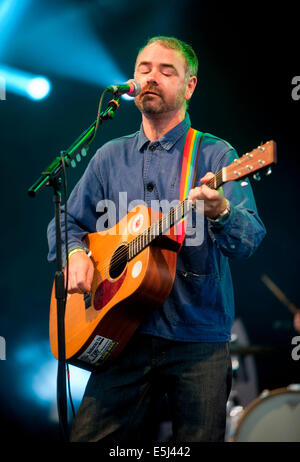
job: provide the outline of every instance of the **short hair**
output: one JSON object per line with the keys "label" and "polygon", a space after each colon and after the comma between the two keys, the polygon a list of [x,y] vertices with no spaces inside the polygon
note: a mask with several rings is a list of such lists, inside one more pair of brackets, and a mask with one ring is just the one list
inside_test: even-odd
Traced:
{"label": "short hair", "polygon": [[186,77],[188,78],[192,76],[197,76],[198,70],[198,59],[195,52],[191,46],[185,42],[174,37],[160,36],[156,36],[149,39],[145,45],[139,49],[138,56],[142,52],[144,48],[153,43],[158,43],[164,47],[176,50],[181,54],[182,54],[185,59],[186,63]]}

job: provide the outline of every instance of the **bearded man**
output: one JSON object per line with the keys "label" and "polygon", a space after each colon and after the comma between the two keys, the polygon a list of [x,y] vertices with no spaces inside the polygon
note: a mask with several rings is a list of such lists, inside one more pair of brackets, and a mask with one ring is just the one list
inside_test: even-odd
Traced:
{"label": "bearded man", "polygon": [[[208,133],[196,132],[200,135],[199,155],[195,169],[195,186],[189,192],[189,200],[204,202],[204,228],[202,241],[197,245],[187,245],[185,239],[178,254],[175,280],[170,295],[161,305],[145,318],[120,355],[111,365],[91,374],[80,406],[73,423],[71,441],[93,441],[109,443],[123,441],[152,442],[157,438],[152,423],[161,402],[167,397],[169,416],[172,422],[172,442],[224,441],[226,418],[226,405],[231,386],[231,362],[229,345],[234,317],[234,297],[228,258],[247,258],[257,249],[265,234],[265,228],[258,215],[250,183],[242,185],[238,181],[226,183],[221,191],[204,184],[238,156],[230,143]],[[141,114],[142,120],[140,128],[136,133],[110,141],[99,149],[91,160],[84,174],[72,192],[68,201],[69,263],[69,293],[84,293],[90,291],[94,273],[94,266],[84,242],[86,234],[98,231],[97,223],[101,214],[96,207],[100,200],[108,199],[115,203],[117,217],[120,211],[119,192],[127,192],[128,202],[140,200],[151,207],[154,202],[179,200],[183,151],[191,123],[187,108],[197,84],[198,59],[191,46],[176,38],[159,36],[151,39],[140,50],[136,59],[134,77],[141,85],[141,91],[135,98],[135,103]],[[49,261],[55,260],[55,224],[53,220],[48,227]]]}

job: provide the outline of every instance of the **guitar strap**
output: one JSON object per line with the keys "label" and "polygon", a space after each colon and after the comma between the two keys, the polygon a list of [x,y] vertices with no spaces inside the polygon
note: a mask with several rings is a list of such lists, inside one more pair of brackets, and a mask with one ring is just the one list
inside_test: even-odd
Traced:
{"label": "guitar strap", "polygon": [[[179,198],[180,202],[184,201],[188,196],[189,191],[194,187],[196,176],[198,162],[200,149],[204,133],[196,130],[191,127],[188,131],[186,138],[183,152],[183,156],[181,172],[180,191]],[[186,227],[186,218],[183,218],[177,225],[177,241],[182,245],[183,241],[185,237]]]}

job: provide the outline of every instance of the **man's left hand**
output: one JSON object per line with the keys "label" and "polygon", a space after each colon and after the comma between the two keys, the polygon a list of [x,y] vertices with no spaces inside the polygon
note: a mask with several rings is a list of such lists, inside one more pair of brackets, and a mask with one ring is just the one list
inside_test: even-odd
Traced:
{"label": "man's left hand", "polygon": [[[225,210],[227,206],[227,202],[223,192],[222,187],[217,190],[212,189],[204,184],[202,186],[191,189],[188,196],[188,199],[193,201],[198,200],[204,200],[204,215],[210,218],[216,218]],[[207,183],[215,175],[211,172],[209,172],[199,180],[203,183]]]}

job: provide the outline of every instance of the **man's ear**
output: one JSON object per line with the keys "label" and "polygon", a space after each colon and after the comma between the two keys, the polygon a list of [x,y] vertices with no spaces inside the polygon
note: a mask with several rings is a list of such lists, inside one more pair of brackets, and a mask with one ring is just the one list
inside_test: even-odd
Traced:
{"label": "man's ear", "polygon": [[191,76],[188,81],[187,84],[185,95],[185,99],[188,100],[191,98],[196,86],[197,82],[197,77],[195,76]]}

